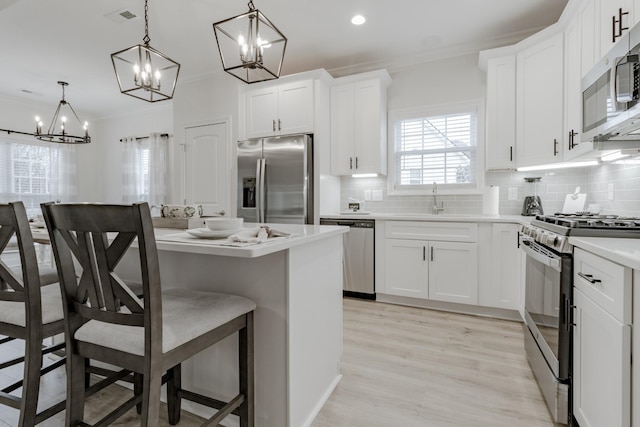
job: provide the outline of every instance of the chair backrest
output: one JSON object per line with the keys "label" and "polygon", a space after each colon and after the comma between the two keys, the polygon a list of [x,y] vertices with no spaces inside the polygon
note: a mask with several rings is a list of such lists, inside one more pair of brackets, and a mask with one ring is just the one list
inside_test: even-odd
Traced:
{"label": "chair backrest", "polygon": [[26,211],[22,202],[14,202],[7,204],[0,204],[0,254],[5,255],[14,239],[17,243],[21,275],[7,264],[6,260],[0,259],[0,300],[7,301],[26,302],[25,317],[27,329],[32,324],[40,325],[42,321],[40,290],[40,279],[37,258],[32,235]]}
{"label": "chair backrest", "polygon": [[[157,251],[149,207],[147,203],[139,203],[131,205],[81,204],[62,204],[46,203],[41,205],[45,221],[50,235],[52,248],[64,292],[63,297],[70,334],[85,322],[91,319],[110,323],[145,327],[145,340],[162,342],[160,278]],[[115,271],[118,264],[135,241],[137,241],[140,264],[141,281],[143,289],[143,300],[137,297]]]}

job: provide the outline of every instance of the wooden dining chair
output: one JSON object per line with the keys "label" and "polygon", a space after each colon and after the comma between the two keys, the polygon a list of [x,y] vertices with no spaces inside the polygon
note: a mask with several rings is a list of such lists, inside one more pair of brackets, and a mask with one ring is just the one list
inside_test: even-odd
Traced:
{"label": "wooden dining chair", "polygon": [[[61,292],[56,272],[51,270],[41,271],[38,265],[36,252],[26,211],[22,201],[6,204],[0,204],[0,254],[5,255],[5,251],[15,251],[12,247],[16,242],[20,265],[13,265],[5,258],[0,258],[0,333],[4,338],[0,339],[0,345],[18,339],[24,340],[24,355],[1,363],[0,370],[24,362],[23,379],[7,386],[0,390],[0,403],[20,410],[18,426],[34,426],[64,409],[64,400],[38,413],[38,402],[41,376],[63,365],[65,361],[63,357],[43,368],[43,356],[63,348],[64,343],[43,347],[44,340],[64,332],[63,312]],[[11,393],[22,387],[21,397]],[[15,252],[7,255],[16,256]]]}
{"label": "wooden dining chair", "polygon": [[[101,425],[109,424],[138,404],[142,403],[141,426],[155,427],[159,425],[160,392],[163,375],[166,371],[169,421],[172,425],[180,421],[180,399],[187,399],[218,410],[204,425],[217,425],[230,414],[239,415],[241,427],[254,426],[254,378],[253,321],[254,301],[239,296],[178,288],[179,284],[161,284],[157,249],[148,203],[128,205],[71,204],[42,204],[43,213],[50,235],[54,256],[64,290],[67,366],[68,370],[66,426],[83,425],[85,382],[83,376],[85,360],[89,358],[125,368],[137,374],[142,383],[129,400],[102,418]],[[227,403],[183,389],[180,380],[180,367],[182,362],[237,331],[239,346],[239,393]],[[143,298],[137,297],[115,271],[120,259],[132,256],[139,261]]]}

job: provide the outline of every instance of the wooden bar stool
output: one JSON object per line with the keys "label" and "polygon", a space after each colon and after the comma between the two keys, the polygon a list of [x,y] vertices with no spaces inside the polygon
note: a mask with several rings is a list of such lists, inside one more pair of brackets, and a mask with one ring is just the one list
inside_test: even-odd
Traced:
{"label": "wooden bar stool", "polygon": [[[63,311],[61,291],[55,271],[49,270],[45,273],[39,270],[36,253],[25,208],[21,201],[7,204],[0,204],[0,255],[11,248],[11,241],[16,240],[21,265],[19,269],[13,268],[0,260],[0,335],[6,336],[0,342],[6,343],[14,339],[21,339],[25,341],[25,349],[24,356],[0,363],[0,370],[24,362],[24,378],[0,390],[0,403],[20,410],[18,427],[32,426],[41,422],[64,409],[65,405],[64,400],[37,414],[38,399],[41,376],[65,364],[64,357],[43,368],[43,355],[64,348],[64,343],[43,348],[43,339],[64,333]],[[22,387],[21,397],[10,393]]]}
{"label": "wooden bar stool", "polygon": [[[254,427],[254,390],[253,312],[256,306],[253,301],[239,296],[182,289],[161,288],[157,249],[148,203],[129,205],[63,204],[42,204],[43,214],[50,234],[53,252],[62,285],[65,314],[67,365],[67,387],[66,426],[86,425],[83,420],[85,391],[84,369],[87,358],[115,365],[137,373],[142,382],[129,400],[103,418],[95,425],[107,425],[141,402],[141,426],[155,427],[159,425],[160,392],[163,374],[167,372],[167,397],[170,424],[179,423],[181,398],[219,409],[204,425],[217,425],[230,414],[239,415],[241,427]],[[180,366],[183,361],[238,331],[239,342],[239,393],[227,403],[183,389],[180,382]],[[143,298],[137,297],[115,271],[117,265],[135,240],[139,257]]]}

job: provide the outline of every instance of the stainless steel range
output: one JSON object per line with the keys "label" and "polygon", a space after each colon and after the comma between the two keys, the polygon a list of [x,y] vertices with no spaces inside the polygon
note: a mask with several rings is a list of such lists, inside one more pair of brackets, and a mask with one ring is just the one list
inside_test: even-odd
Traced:
{"label": "stainless steel range", "polygon": [[621,217],[616,215],[568,214],[555,214],[545,216],[539,215],[534,218],[529,225],[523,226],[519,239],[520,247],[526,254],[525,293],[525,347],[528,359],[555,423],[572,424],[571,399],[572,322],[571,317],[573,301],[573,248],[569,241],[569,237],[607,237],[640,238],[640,218]]}

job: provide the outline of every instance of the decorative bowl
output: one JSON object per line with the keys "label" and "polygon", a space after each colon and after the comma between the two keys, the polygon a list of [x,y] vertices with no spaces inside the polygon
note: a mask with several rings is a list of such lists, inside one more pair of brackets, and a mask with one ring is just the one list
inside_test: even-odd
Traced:
{"label": "decorative bowl", "polygon": [[206,218],[204,221],[207,228],[213,231],[224,230],[236,230],[242,228],[243,224],[243,218],[216,217],[211,218]]}
{"label": "decorative bowl", "polygon": [[198,217],[202,216],[202,205],[164,205],[164,203],[161,207],[161,217],[166,218],[189,218]]}

